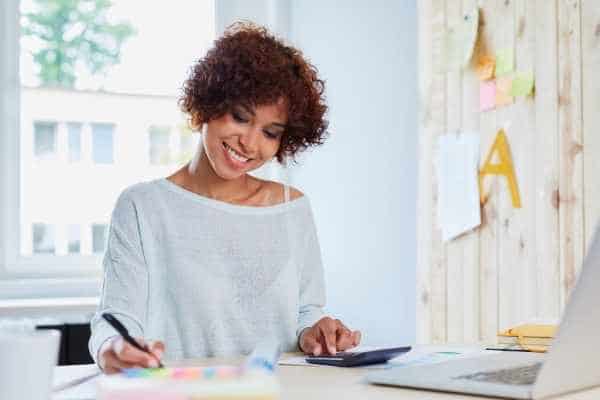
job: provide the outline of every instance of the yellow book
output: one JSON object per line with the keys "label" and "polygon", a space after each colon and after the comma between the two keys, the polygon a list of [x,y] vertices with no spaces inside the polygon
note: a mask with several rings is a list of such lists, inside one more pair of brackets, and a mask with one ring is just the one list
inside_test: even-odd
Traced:
{"label": "yellow book", "polygon": [[520,346],[525,350],[536,352],[545,352],[550,344],[555,335],[557,327],[556,325],[542,324],[523,324],[498,333],[498,343],[505,344],[515,344]]}
{"label": "yellow book", "polygon": [[527,345],[549,346],[554,338],[538,337],[528,337],[530,336],[525,337],[509,336],[498,335],[497,343],[502,344],[516,345],[520,343]]}

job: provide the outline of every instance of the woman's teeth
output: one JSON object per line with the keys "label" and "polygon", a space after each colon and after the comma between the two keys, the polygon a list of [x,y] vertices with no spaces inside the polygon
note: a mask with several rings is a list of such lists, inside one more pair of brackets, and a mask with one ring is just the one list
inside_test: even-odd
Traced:
{"label": "woman's teeth", "polygon": [[240,162],[247,162],[251,159],[242,156],[240,155],[228,145],[225,142],[224,145],[231,157],[236,160]]}

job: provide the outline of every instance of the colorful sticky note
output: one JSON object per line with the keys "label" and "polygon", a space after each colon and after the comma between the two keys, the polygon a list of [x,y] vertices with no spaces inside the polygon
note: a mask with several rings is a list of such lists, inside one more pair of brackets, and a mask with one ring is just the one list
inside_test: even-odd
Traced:
{"label": "colorful sticky note", "polygon": [[480,111],[486,111],[494,109],[496,100],[495,101],[496,95],[496,83],[493,81],[485,81],[480,83]]}
{"label": "colorful sticky note", "polygon": [[519,73],[513,80],[510,93],[513,96],[527,96],[531,95],[533,90],[534,84],[534,76],[532,72],[528,72],[526,73]]}
{"label": "colorful sticky note", "polygon": [[497,51],[496,55],[496,59],[495,74],[497,77],[505,75],[513,71],[514,65],[514,48],[508,48],[502,49]]}
{"label": "colorful sticky note", "polygon": [[476,74],[481,81],[492,79],[494,75],[495,65],[495,58],[492,56],[484,55],[479,56],[476,64],[475,69]]}
{"label": "colorful sticky note", "polygon": [[495,104],[497,106],[502,106],[512,104],[514,100],[510,93],[512,88],[512,77],[502,77],[496,79],[496,83]]}

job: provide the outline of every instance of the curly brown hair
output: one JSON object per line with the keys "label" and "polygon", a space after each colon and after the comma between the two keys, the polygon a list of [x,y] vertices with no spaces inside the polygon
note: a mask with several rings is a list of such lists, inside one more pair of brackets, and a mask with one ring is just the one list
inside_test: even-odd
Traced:
{"label": "curly brown hair", "polygon": [[188,78],[183,85],[183,93],[179,101],[182,110],[189,114],[192,128],[199,129],[202,124],[232,111],[235,106],[242,105],[248,107],[273,104],[282,98],[287,105],[288,119],[276,157],[280,163],[287,155],[293,159],[296,154],[310,146],[322,144],[327,133],[328,122],[323,118],[327,110],[324,95],[324,81],[317,76],[317,68],[305,60],[299,49],[286,45],[264,28],[248,22],[239,22],[230,26],[203,58],[192,67]]}

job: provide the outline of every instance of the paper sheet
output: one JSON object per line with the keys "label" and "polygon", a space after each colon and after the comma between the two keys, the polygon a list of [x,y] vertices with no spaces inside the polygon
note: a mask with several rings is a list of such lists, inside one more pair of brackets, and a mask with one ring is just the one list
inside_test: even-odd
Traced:
{"label": "paper sheet", "polygon": [[478,180],[479,146],[479,135],[475,133],[459,132],[461,133],[449,133],[439,137],[436,163],[438,180],[438,219],[442,233],[443,240],[448,241],[480,225],[481,223]]}
{"label": "paper sheet", "polygon": [[520,73],[514,78],[512,82],[510,94],[515,97],[520,96],[528,96],[532,94],[534,85],[534,76],[532,72],[525,73]]}
{"label": "paper sheet", "polygon": [[496,106],[504,106],[512,104],[514,102],[514,98],[511,96],[512,82],[512,77],[501,77],[496,79],[496,93],[495,100]]}
{"label": "paper sheet", "polygon": [[486,111],[491,110],[495,108],[496,100],[496,84],[493,80],[491,81],[485,81],[480,83],[480,108],[479,106],[480,111]]}
{"label": "paper sheet", "polygon": [[[388,362],[389,363],[353,368],[376,369],[381,369],[438,363],[453,359],[479,356],[486,353],[483,346],[433,345],[416,345],[407,353],[398,356]],[[339,368],[334,366],[320,365],[307,363],[304,356],[298,356],[284,357],[279,361],[278,365],[299,366],[303,366],[319,368]],[[385,347],[360,346],[348,351],[367,351],[380,349]]]}
{"label": "paper sheet", "polygon": [[447,361],[451,359],[458,359],[475,357],[487,354],[483,346],[453,345],[421,345],[415,347],[408,353],[390,361],[390,367],[404,367],[439,363]]}
{"label": "paper sheet", "polygon": [[53,382],[53,393],[51,397],[52,400],[87,400],[96,399],[96,383],[100,372],[97,366],[93,364],[81,365],[56,367],[54,371]]}
{"label": "paper sheet", "polygon": [[506,75],[512,72],[514,67],[514,48],[506,48],[497,51],[496,56],[496,60],[495,73],[496,77]]}
{"label": "paper sheet", "polygon": [[467,66],[471,61],[477,40],[479,25],[479,8],[475,7],[467,14],[463,18],[458,24],[448,29],[445,36],[445,64],[447,69],[456,69]]}

